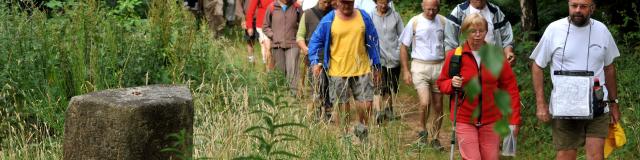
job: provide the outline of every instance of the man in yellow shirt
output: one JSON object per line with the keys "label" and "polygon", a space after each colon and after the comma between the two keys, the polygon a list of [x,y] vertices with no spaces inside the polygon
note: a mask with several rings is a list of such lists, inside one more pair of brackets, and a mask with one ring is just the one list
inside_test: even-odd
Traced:
{"label": "man in yellow shirt", "polygon": [[[354,8],[354,0],[338,0],[337,9],[329,13],[323,18],[313,34],[309,43],[309,58],[310,64],[313,68],[314,76],[319,75],[323,66],[329,76],[329,91],[332,104],[338,104],[342,112],[346,114],[346,123],[350,122],[350,107],[348,101],[351,92],[356,101],[359,124],[354,127],[356,135],[362,140],[366,138],[368,130],[366,126],[371,109],[373,98],[373,86],[374,82],[378,85],[380,77],[380,65],[378,49],[378,36],[374,25],[368,14],[362,10]],[[319,52],[324,52],[324,64],[318,62],[318,56]]]}

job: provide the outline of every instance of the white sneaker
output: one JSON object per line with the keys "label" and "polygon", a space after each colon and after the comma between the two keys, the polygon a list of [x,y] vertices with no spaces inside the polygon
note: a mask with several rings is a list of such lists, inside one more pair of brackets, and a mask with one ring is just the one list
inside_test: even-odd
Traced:
{"label": "white sneaker", "polygon": [[248,56],[248,59],[250,63],[253,63],[255,60],[254,56]]}

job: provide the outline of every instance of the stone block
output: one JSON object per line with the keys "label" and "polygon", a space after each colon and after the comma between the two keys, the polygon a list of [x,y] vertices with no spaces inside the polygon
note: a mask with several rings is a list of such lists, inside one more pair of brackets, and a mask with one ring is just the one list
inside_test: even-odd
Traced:
{"label": "stone block", "polygon": [[[186,138],[183,146],[192,146],[194,110],[191,93],[186,86],[178,85],[153,85],[130,88],[106,90],[73,97],[70,102],[66,112],[63,148],[63,156],[65,160],[88,159],[104,160],[113,159],[177,159],[176,154],[168,152],[161,152],[162,149],[171,147],[175,140],[167,136],[184,130]],[[185,155],[190,157],[192,153],[185,147],[178,147]]]}

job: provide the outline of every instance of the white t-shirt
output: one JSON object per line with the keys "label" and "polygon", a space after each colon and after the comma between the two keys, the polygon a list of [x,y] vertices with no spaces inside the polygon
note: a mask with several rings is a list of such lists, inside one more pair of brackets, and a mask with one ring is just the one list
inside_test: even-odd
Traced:
{"label": "white t-shirt", "polygon": [[488,23],[487,34],[485,37],[485,42],[487,42],[487,44],[495,44],[495,39],[493,34],[494,27],[492,22],[493,22],[494,15],[491,13],[487,6],[486,6],[481,10],[479,10],[475,8],[472,6],[470,6],[469,11],[470,14],[479,13],[485,18]]}
{"label": "white t-shirt", "polygon": [[479,68],[481,64],[481,59],[479,51],[472,51],[472,53],[476,61],[476,63],[478,67]]}
{"label": "white t-shirt", "polygon": [[[545,31],[543,36],[536,47],[531,54],[530,59],[534,60],[537,65],[544,68],[551,62],[551,79],[554,80],[553,71],[559,70],[575,70],[584,70],[593,71],[596,77],[600,79],[600,85],[606,85],[603,67],[612,64],[615,58],[621,55],[611,34],[605,25],[597,20],[591,19],[589,24],[582,27],[578,27],[568,22],[568,18],[563,18],[550,24]],[[604,86],[605,100],[608,100],[608,91]],[[565,45],[565,37],[566,39],[566,48],[564,51],[564,63],[563,60],[563,49]],[[567,38],[567,28],[570,32]]]}
{"label": "white t-shirt", "polygon": [[444,60],[444,50],[443,46],[444,34],[444,29],[440,19],[437,14],[432,21],[421,15],[416,17],[418,18],[413,18],[408,22],[399,38],[399,40],[403,45],[408,46],[412,46],[413,40],[413,25],[414,21],[417,21],[416,31],[415,38],[415,43],[412,48],[411,57],[415,59],[430,61],[437,60]]}

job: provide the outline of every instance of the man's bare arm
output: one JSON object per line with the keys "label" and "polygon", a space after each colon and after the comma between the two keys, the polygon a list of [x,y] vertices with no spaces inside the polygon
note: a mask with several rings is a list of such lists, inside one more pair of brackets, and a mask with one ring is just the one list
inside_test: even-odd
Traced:
{"label": "man's bare arm", "polygon": [[550,117],[548,105],[545,99],[544,92],[544,78],[543,73],[544,75],[542,68],[539,66],[534,62],[532,62],[531,65],[532,77],[535,95],[536,95],[536,117],[543,122],[547,122],[549,121],[551,117]]}
{"label": "man's bare arm", "polygon": [[[617,99],[617,87],[616,70],[614,64],[610,64],[610,65],[604,67],[605,77],[605,85],[607,89],[608,93],[608,97],[610,101]],[[610,103],[609,107],[611,115],[611,122],[614,123],[618,122],[621,113],[618,107],[619,105],[616,103]]]}

